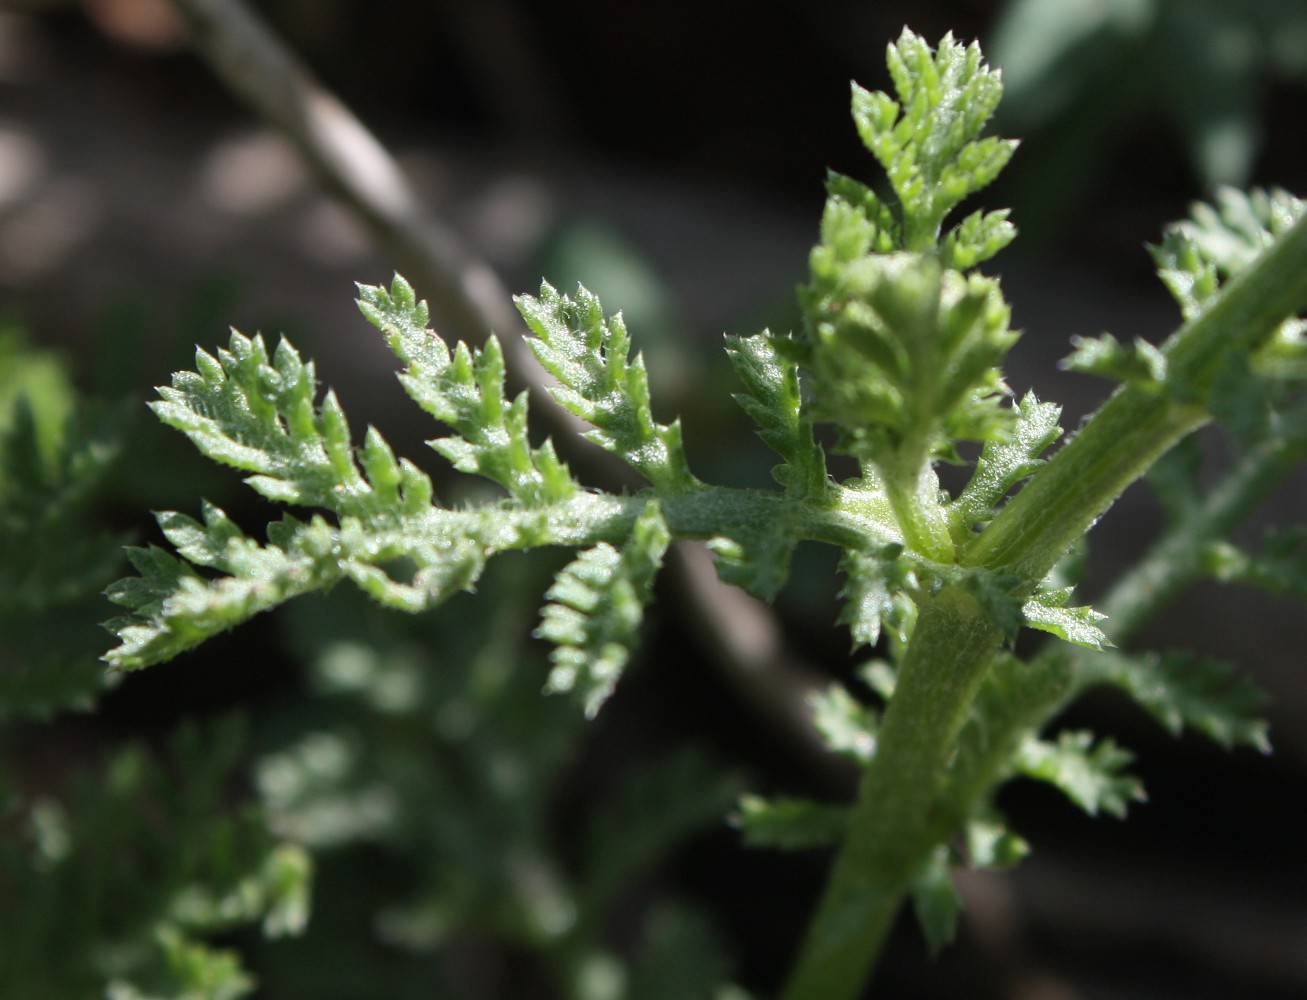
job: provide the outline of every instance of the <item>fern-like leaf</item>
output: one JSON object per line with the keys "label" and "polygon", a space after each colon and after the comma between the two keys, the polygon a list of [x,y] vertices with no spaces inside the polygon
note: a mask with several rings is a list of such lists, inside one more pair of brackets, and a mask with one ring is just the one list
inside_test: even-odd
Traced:
{"label": "fern-like leaf", "polygon": [[636,642],[644,608],[650,599],[653,581],[671,538],[657,504],[647,504],[621,551],[606,542],[585,551],[561,571],[546,596],[550,602],[542,611],[542,620],[536,635],[555,644],[548,686],[551,691],[576,691],[581,697],[587,715],[593,717],[612,692]]}
{"label": "fern-like leaf", "polygon": [[427,327],[428,313],[425,303],[417,300],[412,287],[397,274],[389,292],[380,287],[360,285],[359,309],[383,334],[392,350],[408,367],[399,378],[407,393],[428,413],[454,430],[455,435],[430,442],[431,446],[463,472],[481,475],[501,485],[511,496],[527,505],[540,505],[568,498],[577,488],[549,442],[533,449],[528,438],[526,393],[522,393],[510,402],[504,395],[505,368],[502,348],[492,335],[481,351],[460,343],[452,350]]}
{"label": "fern-like leaf", "polygon": [[1007,390],[996,367],[1019,336],[1008,328],[1010,312],[994,280],[944,270],[935,257],[902,254],[844,258],[840,233],[824,233],[823,243],[812,252],[812,281],[805,291],[805,307],[809,317],[809,343],[801,349],[803,363],[812,371],[818,400],[812,415],[837,427],[840,448],[881,469],[888,480],[901,479],[932,458],[956,459],[955,440],[990,440],[1003,434],[1014,416],[999,405]]}
{"label": "fern-like leaf", "polygon": [[98,593],[121,566],[123,540],[97,527],[87,511],[95,491],[118,452],[126,417],[125,408],[90,405],[79,399],[57,357],[28,348],[16,334],[0,329],[0,638],[0,718],[44,718],[69,707],[86,707],[104,687],[104,673],[96,661]]}
{"label": "fern-like leaf", "polygon": [[679,422],[664,426],[655,422],[650,405],[647,374],[641,355],[629,358],[630,340],[620,313],[605,320],[598,298],[581,286],[574,299],[560,294],[545,282],[538,297],[520,296],[514,301],[536,337],[530,343],[540,363],[561,383],[550,392],[561,405],[596,428],[585,437],[623,459],[660,490],[676,491],[690,488],[697,482],[686,463]]}
{"label": "fern-like leaf", "polygon": [[1073,337],[1072,341],[1075,351],[1060,363],[1063,369],[1111,379],[1119,382],[1152,387],[1160,386],[1166,379],[1167,365],[1165,356],[1158,347],[1141,339],[1136,339],[1131,346],[1123,345],[1110,334],[1104,334],[1098,337]]}
{"label": "fern-like leaf", "polygon": [[975,524],[992,519],[1000,502],[1015,485],[1038,470],[1045,462],[1040,456],[1063,433],[1058,423],[1061,408],[1055,404],[1041,403],[1031,392],[1011,407],[1014,417],[1010,436],[1003,440],[986,442],[970,481],[949,507],[950,522],[956,539],[964,542]]}
{"label": "fern-like leaf", "polygon": [[18,807],[5,816],[9,834],[0,843],[0,895],[18,902],[4,913],[7,944],[21,939],[23,948],[6,948],[0,967],[0,991],[6,996],[30,996],[32,983],[47,997],[100,997],[241,998],[253,990],[253,982],[234,952],[208,944],[208,939],[261,923],[266,937],[300,933],[307,918],[312,862],[300,846],[276,842],[257,808],[227,808],[245,744],[240,728],[227,723],[203,733],[188,725],[169,741],[167,760],[158,760],[139,743],[120,748],[94,773],[82,773],[54,798],[48,788],[36,799],[6,803]]}
{"label": "fern-like leaf", "polygon": [[731,536],[714,536],[706,544],[715,557],[715,567],[719,577],[726,583],[739,587],[761,600],[772,601],[788,579],[792,555],[797,539],[794,510],[778,510],[776,519],[739,526]]}
{"label": "fern-like leaf", "polygon": [[945,267],[960,271],[966,271],[991,258],[1008,245],[1016,236],[1016,228],[1008,219],[1010,212],[1004,209],[989,212],[977,211],[968,216],[945,236],[940,245],[940,255]]}
{"label": "fern-like leaf", "polygon": [[[130,617],[111,620],[106,626],[118,635],[120,643],[105,659],[117,668],[132,669],[162,662],[297,595],[338,580],[342,572],[331,557],[335,548],[331,529],[319,519],[312,524],[297,523],[304,533],[302,542],[288,550],[275,545],[262,545],[244,535],[220,509],[206,504],[203,524],[178,513],[160,514],[160,526],[190,560],[222,570],[225,575],[214,578],[202,576],[189,563],[158,547],[128,549],[129,557],[139,576],[117,582],[106,591],[111,601],[130,610]],[[315,560],[311,538],[325,549]]]}
{"label": "fern-like leaf", "polygon": [[375,429],[368,432],[363,453],[364,468],[357,463],[347,419],[335,394],[328,391],[320,405],[315,404],[316,384],[313,364],[303,362],[295,349],[283,339],[270,359],[261,335],[249,338],[233,331],[228,348],[214,355],[197,350],[196,371],[175,373],[171,386],[158,388],[161,400],[150,405],[162,422],[182,432],[210,459],[250,473],[245,481],[259,493],[274,501],[331,510],[343,516],[374,517],[421,506],[430,500],[431,490],[428,478],[409,462],[397,462]]}
{"label": "fern-like leaf", "polygon": [[1186,320],[1197,316],[1226,279],[1249,266],[1256,257],[1303,214],[1304,202],[1282,190],[1241,192],[1230,187],[1217,190],[1215,204],[1196,203],[1191,210],[1191,218],[1168,227],[1161,245],[1151,248],[1161,278],[1179,304]]}
{"label": "fern-like leaf", "polygon": [[[907,29],[887,50],[887,60],[899,101],[895,102],[887,94],[870,92],[854,85],[854,117],[860,137],[885,170],[901,206],[905,249],[922,251],[935,245],[944,216],[963,199],[989,184],[1006,165],[1016,146],[1015,141],[978,137],[999,103],[1002,91],[1000,75],[985,64],[977,44],[963,48],[948,34],[933,51],[924,40]],[[969,230],[990,235],[979,240],[969,233],[969,246],[980,247],[992,236],[995,226],[972,223]]]}
{"label": "fern-like leaf", "polygon": [[782,358],[775,349],[771,332],[766,331],[756,337],[727,337],[727,354],[747,391],[733,397],[759,426],[759,437],[786,462],[775,470],[776,477],[792,496],[820,498],[827,484],[825,460],[820,448],[813,440],[811,425],[802,419],[798,366]]}
{"label": "fern-like leaf", "polygon": [[901,545],[889,545],[876,552],[847,551],[841,561],[840,568],[846,575],[846,581],[840,595],[844,602],[838,621],[850,627],[854,646],[875,646],[884,627],[891,629],[897,641],[904,642],[914,617],[914,606],[907,592],[916,589],[917,581],[911,565],[902,557],[903,549]]}
{"label": "fern-like leaf", "polygon": [[[313,370],[285,340],[270,360],[261,339],[232,334],[229,348],[215,356],[198,352],[196,373],[179,373],[154,406],[161,420],[185,433],[209,457],[251,473],[246,482],[274,500],[332,510],[339,518],[335,526],[319,515],[306,522],[288,517],[270,526],[266,545],[248,537],[219,509],[206,505],[202,523],[175,512],[159,515],[160,526],[187,564],[158,549],[135,549],[130,556],[140,575],[110,587],[109,597],[132,613],[109,624],[123,643],[105,658],[119,668],[136,668],[164,660],[293,597],[349,578],[379,601],[411,612],[428,608],[475,581],[496,538],[484,537],[490,530],[502,534],[504,525],[462,524],[459,515],[431,506],[431,481],[410,462],[398,460],[373,428],[356,454],[344,413],[331,392],[316,406]],[[510,545],[533,537],[526,524]],[[190,564],[215,571],[217,575],[200,575]]]}
{"label": "fern-like leaf", "polygon": [[[1161,244],[1151,249],[1161,279],[1177,301],[1186,320],[1195,318],[1205,311],[1226,282],[1249,266],[1305,213],[1307,203],[1282,190],[1242,192],[1231,188],[1220,188],[1212,204],[1198,203],[1191,207],[1191,218],[1168,227]],[[1218,404],[1237,405],[1240,398],[1264,405],[1268,387],[1260,380],[1307,379],[1307,321],[1298,315],[1282,322],[1275,334],[1250,359],[1232,354],[1260,378],[1246,379],[1234,386],[1227,377],[1224,386],[1217,385]]]}

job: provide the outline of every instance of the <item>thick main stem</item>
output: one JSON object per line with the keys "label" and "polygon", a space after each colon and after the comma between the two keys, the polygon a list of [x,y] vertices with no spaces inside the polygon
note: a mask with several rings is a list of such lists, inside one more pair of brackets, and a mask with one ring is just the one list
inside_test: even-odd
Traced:
{"label": "thick main stem", "polygon": [[1000,634],[973,597],[956,588],[947,588],[922,603],[913,638],[900,670],[895,693],[877,736],[877,751],[864,776],[846,837],[782,1000],[850,1000],[857,996],[913,877],[943,834],[935,809],[955,742],[975,692],[1000,641]]}

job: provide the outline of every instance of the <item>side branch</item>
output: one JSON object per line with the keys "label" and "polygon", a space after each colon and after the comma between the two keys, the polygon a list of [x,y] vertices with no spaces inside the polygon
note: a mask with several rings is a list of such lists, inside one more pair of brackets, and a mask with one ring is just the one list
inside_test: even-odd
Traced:
{"label": "side branch", "polygon": [[1171,372],[1162,386],[1129,384],[1119,389],[1083,428],[997,516],[965,553],[967,564],[1012,572],[1029,588],[1036,586],[1067,550],[1109,508],[1119,495],[1180,439],[1211,419],[1205,403],[1214,378],[1231,351],[1249,351],[1265,340],[1286,317],[1307,309],[1307,219],[1305,215],[1253,264],[1231,281],[1210,308],[1180,328],[1162,347]]}
{"label": "side branch", "polygon": [[[471,253],[455,233],[430,219],[395,160],[348,108],[314,79],[312,74],[240,0],[171,0],[189,26],[196,49],[231,90],[289,139],[315,172],[321,184],[354,213],[401,273],[405,273],[429,300],[439,319],[478,345],[495,331],[509,360],[509,375],[546,404],[537,411],[568,439],[580,423],[548,399],[544,373],[527,344],[524,327],[500,278],[489,265]],[[799,746],[811,745],[811,732],[806,720],[796,720],[793,708],[767,698],[773,720]],[[708,634],[729,634],[734,613],[715,599],[695,603]],[[605,481],[627,482],[627,470],[603,454],[588,449],[573,460],[600,468]],[[713,643],[711,648],[733,677],[748,672],[748,664],[731,659],[739,653],[729,644]],[[668,568],[683,589],[698,593],[681,560],[673,559]],[[742,594],[754,613],[774,622],[767,607]],[[805,671],[789,678],[794,689],[806,688]]]}

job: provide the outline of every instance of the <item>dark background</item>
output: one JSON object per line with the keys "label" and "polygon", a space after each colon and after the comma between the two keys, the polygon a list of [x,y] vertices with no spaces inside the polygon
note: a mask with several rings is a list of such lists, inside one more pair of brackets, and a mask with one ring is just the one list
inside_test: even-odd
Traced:
{"label": "dark background", "polygon": [[[669,409],[684,410],[691,452],[727,479],[757,470],[748,445],[696,421],[695,398],[706,385],[725,385],[718,336],[793,323],[792,293],[816,230],[825,168],[874,177],[847,116],[848,80],[884,87],[883,48],[907,23],[931,41],[950,30],[987,48],[1009,6],[998,2],[836,3],[433,3],[280,1],[261,5],[291,45],[401,159],[431,208],[496,265],[512,290],[584,280],[626,313]],[[89,390],[142,396],[232,326],[289,332],[341,394],[358,427],[375,420],[402,453],[417,455],[423,436],[390,378],[391,361],[351,310],[352,280],[385,281],[390,268],[186,49],[175,27],[152,3],[98,2],[0,7],[0,307],[42,342],[64,347]],[[1205,588],[1147,638],[1161,645],[1194,643],[1238,661],[1272,692],[1273,759],[1221,751],[1197,737],[1173,741],[1136,710],[1104,695],[1074,709],[1071,723],[1109,730],[1135,751],[1152,798],[1125,822],[1086,818],[1045,788],[1012,787],[1003,803],[1036,852],[1013,876],[965,881],[971,916],[956,948],[932,962],[910,926],[889,953],[879,980],[887,997],[1299,997],[1307,994],[1307,869],[1296,814],[1307,768],[1301,616],[1287,602]],[[1104,385],[1054,369],[1072,333],[1162,338],[1176,317],[1143,249],[1211,180],[1186,138],[1185,97],[1200,106],[1208,95],[1166,62],[1166,48],[1144,30],[1076,56],[1102,69],[1047,122],[1036,121],[1009,174],[983,201],[1010,206],[1023,238],[998,261],[1018,325],[1028,331],[1009,368],[1011,384],[1066,403],[1068,428],[1105,392]],[[803,791],[812,781],[753,723],[669,610],[655,616],[646,656],[601,723],[609,746],[654,753],[674,733],[699,742],[770,790]],[[716,831],[676,857],[663,877],[712,907],[737,955],[741,980],[762,992],[780,975],[822,871],[822,858],[741,854],[730,831]],[[178,717],[295,693],[295,668],[268,669],[276,626],[258,622],[214,652],[131,679],[87,728],[99,739],[164,726]],[[1306,94],[1300,79],[1265,62],[1253,76],[1250,133],[1259,139],[1236,180],[1307,192]],[[193,507],[197,495],[222,495],[253,524],[265,513],[163,432],[139,428],[153,479],[122,488],[110,517],[152,538],[139,510]],[[778,604],[796,651],[837,673],[848,670],[844,636],[832,624],[830,582],[801,575]],[[1160,522],[1154,504],[1140,491],[1106,519],[1093,554],[1090,589],[1122,564]],[[1210,9],[1213,24],[1240,5],[1269,16],[1293,6],[1156,3],[1152,15]],[[1302,510],[1301,480],[1277,498],[1268,516]]]}

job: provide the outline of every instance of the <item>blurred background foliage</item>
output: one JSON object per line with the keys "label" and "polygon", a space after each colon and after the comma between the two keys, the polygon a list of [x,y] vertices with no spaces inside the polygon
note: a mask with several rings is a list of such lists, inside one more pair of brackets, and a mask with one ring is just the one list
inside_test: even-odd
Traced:
{"label": "blurred background foliage", "polygon": [[1165,126],[1164,137],[1183,148],[1194,181],[1207,193],[1222,185],[1248,187],[1263,156],[1281,156],[1279,137],[1268,143],[1268,124],[1263,117],[1268,95],[1278,88],[1300,91],[1307,82],[1307,8],[1294,0],[1262,0],[1252,3],[1223,0],[1013,0],[995,26],[988,55],[1004,71],[1005,95],[997,127],[1037,148],[1023,168],[1042,179],[1040,195],[1032,199],[1034,209],[1055,213],[1103,179],[1106,163],[1155,122]]}
{"label": "blurred background foliage", "polygon": [[[340,392],[356,426],[374,420],[401,452],[440,473],[391,377],[392,361],[351,312],[351,280],[385,281],[389,266],[315,189],[287,149],[229,97],[190,53],[166,0],[13,0],[0,6],[0,997],[227,998],[498,997],[656,1000],[742,996],[710,987],[731,978],[763,997],[782,974],[824,870],[822,856],[743,853],[724,818],[739,790],[842,796],[848,774],[819,768],[755,717],[664,583],[639,662],[593,725],[566,699],[541,696],[546,666],[531,629],[554,563],[512,560],[430,621],[388,616],[345,593],[306,602],[140,677],[104,678],[101,588],[125,571],[119,545],[158,540],[147,509],[195,510],[202,495],[251,528],[268,517],[259,500],[141,412],[151,387],[236,327],[287,332]],[[1052,370],[1071,332],[1161,335],[1175,319],[1140,244],[1218,183],[1275,183],[1307,192],[1307,10],[1295,0],[945,0],[875,3],[720,0],[642,5],[573,0],[411,4],[374,0],[267,0],[257,5],[294,49],[396,151],[428,203],[518,290],[583,281],[625,317],[648,358],[660,419],[683,413],[695,471],[718,482],[764,483],[771,460],[734,406],[719,335],[791,323],[829,167],[866,178],[870,167],[847,120],[847,81],[882,87],[884,45],[907,23],[927,36],[978,37],[1009,85],[999,129],[1024,139],[1010,175],[984,202],[1011,206],[1024,238],[998,262],[1028,338],[1009,380],[1083,412],[1099,387]],[[1077,709],[1136,749],[1155,801],[1124,825],[1086,821],[1040,791],[1015,790],[1006,806],[1037,852],[1010,881],[963,884],[972,917],[959,947],[932,964],[909,929],[881,972],[886,994],[922,997],[1291,997],[1307,988],[1300,936],[1307,885],[1299,840],[1267,803],[1301,795],[1307,763],[1298,622],[1255,619],[1239,599],[1198,594],[1195,617],[1241,623],[1210,640],[1275,692],[1276,762],[1227,757],[1193,740],[1174,745],[1110,699]],[[830,677],[853,678],[829,553],[801,551],[778,609],[790,647]],[[1091,562],[1106,574],[1158,519],[1146,500],[1114,515]],[[1224,872],[1200,902],[1182,890],[1195,869]],[[1162,644],[1188,641],[1193,620],[1177,617],[1157,630]],[[1301,509],[1301,481],[1280,505]]]}

